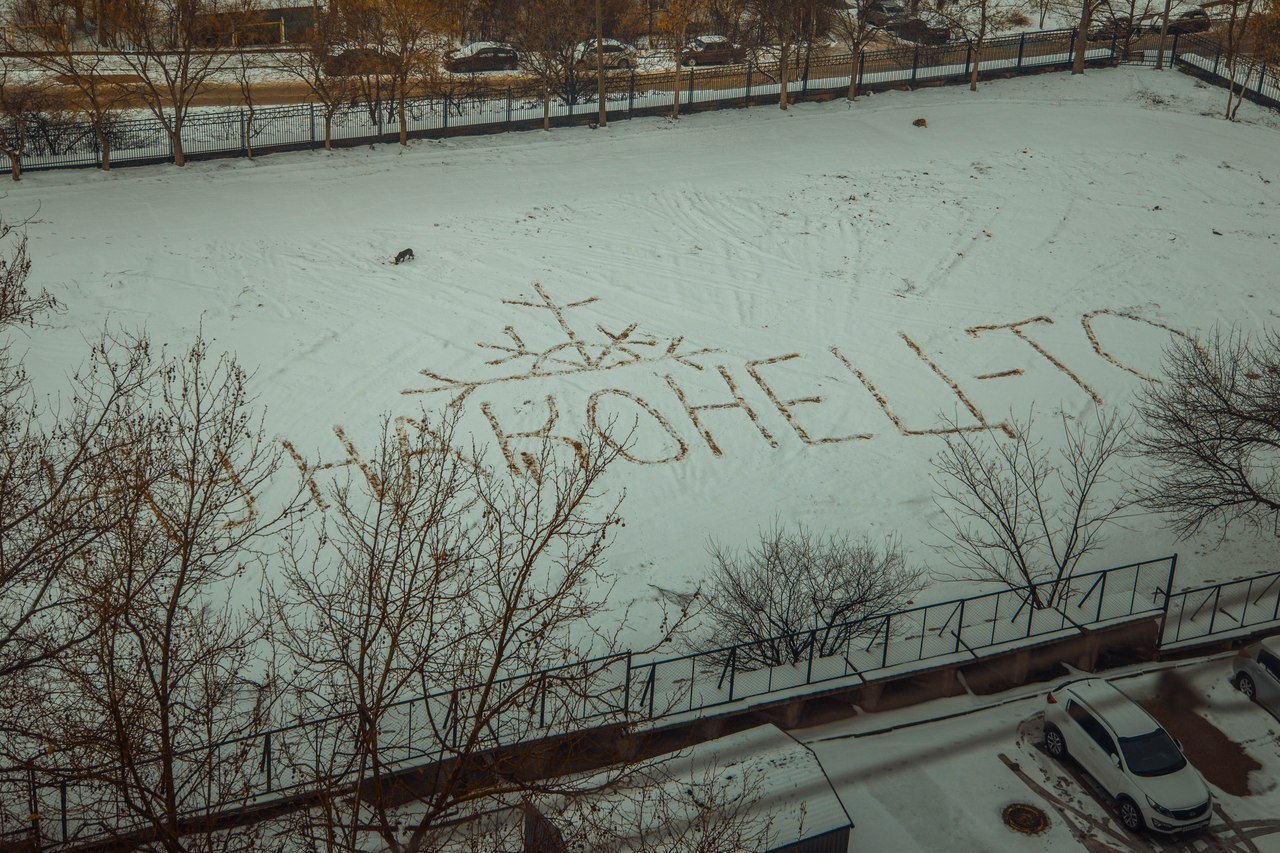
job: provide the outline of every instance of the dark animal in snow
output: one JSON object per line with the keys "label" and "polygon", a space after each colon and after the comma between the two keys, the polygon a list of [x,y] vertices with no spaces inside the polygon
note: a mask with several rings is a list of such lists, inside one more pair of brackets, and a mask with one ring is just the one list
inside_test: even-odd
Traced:
{"label": "dark animal in snow", "polygon": [[406,248],[398,253],[394,259],[393,263],[397,265],[414,259],[414,251],[410,248]]}

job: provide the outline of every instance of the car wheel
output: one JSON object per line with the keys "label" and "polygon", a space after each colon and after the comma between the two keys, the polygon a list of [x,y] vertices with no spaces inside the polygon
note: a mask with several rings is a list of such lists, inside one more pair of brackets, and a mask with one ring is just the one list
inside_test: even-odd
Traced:
{"label": "car wheel", "polygon": [[1064,738],[1060,730],[1055,726],[1051,724],[1047,724],[1044,728],[1044,743],[1046,751],[1053,757],[1060,760],[1066,757],[1067,751]]}
{"label": "car wheel", "polygon": [[697,59],[692,57],[690,57],[685,59],[683,64],[687,67],[693,67],[698,64]]}
{"label": "car wheel", "polygon": [[621,70],[626,70],[630,68],[630,63],[627,59],[623,58],[618,60],[615,66],[616,69]]}
{"label": "car wheel", "polygon": [[1136,833],[1141,831],[1145,826],[1141,811],[1134,801],[1126,797],[1120,797],[1117,801],[1117,811],[1121,822],[1128,831]]}
{"label": "car wheel", "polygon": [[1237,675],[1236,684],[1237,689],[1251,701],[1256,701],[1256,687],[1251,677],[1246,674]]}

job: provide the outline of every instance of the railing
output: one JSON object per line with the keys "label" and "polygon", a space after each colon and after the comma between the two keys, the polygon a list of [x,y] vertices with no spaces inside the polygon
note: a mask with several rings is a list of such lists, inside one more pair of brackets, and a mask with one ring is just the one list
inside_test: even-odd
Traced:
{"label": "railing", "polygon": [[[632,680],[641,685],[631,712],[649,719],[703,710],[747,699],[846,678],[866,681],[916,668],[921,663],[953,658],[974,659],[982,654],[1120,620],[1160,615],[1176,559],[1170,557],[1067,578],[1055,591],[1051,584],[994,592],[792,634],[633,666]],[[1052,606],[1036,608],[1037,597]]]}
{"label": "railing", "polygon": [[[605,106],[611,119],[670,111],[678,85],[684,111],[740,107],[781,97],[778,63],[764,63],[643,73],[632,70],[609,72]],[[965,43],[936,46],[915,46],[822,57],[798,56],[788,74],[787,95],[801,98],[844,93],[852,84],[858,91],[966,78],[976,57]],[[251,147],[255,153],[321,147],[324,139],[324,112],[314,104],[256,107],[251,118],[245,109],[199,108],[188,114],[180,134],[187,158],[244,156]],[[407,130],[410,137],[437,137],[540,127],[544,118],[541,88],[526,83],[496,90],[490,80],[469,82],[464,78],[448,91],[405,101]],[[27,148],[21,160],[25,171],[102,165],[99,140],[90,123],[67,123],[36,114],[27,120]],[[1006,72],[1069,65],[1076,38],[1075,29],[1014,34],[988,40],[981,54],[981,70]],[[162,124],[149,118],[113,118],[105,129],[113,166],[166,162],[174,155]],[[397,102],[389,100],[342,107],[333,117],[331,138],[337,146],[396,140],[399,132]],[[593,121],[598,113],[595,75],[588,79],[570,79],[547,105],[551,123],[557,126]],[[1107,61],[1114,57],[1115,45],[1104,41],[1088,50],[1089,61]]]}
{"label": "railing", "polygon": [[1234,85],[1238,90],[1242,90],[1245,98],[1273,109],[1280,109],[1280,70],[1261,63],[1253,62],[1243,55],[1232,60],[1224,55],[1221,43],[1200,36],[1188,35],[1175,38],[1170,49],[1171,60],[1213,83],[1220,86]]}
{"label": "railing", "polygon": [[1235,634],[1245,633],[1264,625],[1280,622],[1280,572],[1205,586],[1173,593],[1170,597],[1161,639],[1162,646],[1167,647]]}

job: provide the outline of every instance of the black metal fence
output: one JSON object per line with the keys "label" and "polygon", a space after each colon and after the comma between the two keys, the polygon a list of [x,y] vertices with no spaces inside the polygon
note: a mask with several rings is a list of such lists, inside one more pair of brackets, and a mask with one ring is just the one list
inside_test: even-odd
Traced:
{"label": "black metal fence", "polygon": [[[407,134],[415,138],[488,133],[542,127],[545,111],[552,127],[594,121],[599,112],[595,80],[572,79],[545,105],[539,87],[527,84],[497,90],[490,79],[461,80],[450,90],[405,102]],[[781,98],[779,64],[761,61],[750,64],[641,73],[634,70],[609,72],[605,97],[608,117],[618,119],[671,111],[679,89],[682,110],[693,111],[748,106]],[[967,78],[976,56],[967,44],[916,46],[833,56],[800,57],[788,71],[787,96],[801,99],[842,94],[852,87],[864,91]],[[243,156],[247,154],[322,147],[325,136],[324,110],[315,103],[247,109],[197,108],[186,117],[180,135],[187,159]],[[34,114],[26,121],[24,171],[102,165],[99,138],[89,123],[69,123]],[[1076,37],[1075,29],[1016,34],[989,40],[981,53],[981,71],[1013,73],[1070,65]],[[167,162],[174,154],[164,126],[152,116],[140,118],[116,117],[105,129],[113,166]],[[343,146],[395,141],[400,131],[398,105],[393,99],[342,106],[332,118],[331,138],[334,145]],[[1090,62],[1109,61],[1116,55],[1113,42],[1101,42],[1087,50]]]}
{"label": "black metal fence", "polygon": [[1178,591],[1170,596],[1161,639],[1162,646],[1171,647],[1199,642],[1211,638],[1251,632],[1259,627],[1280,622],[1280,572]]}

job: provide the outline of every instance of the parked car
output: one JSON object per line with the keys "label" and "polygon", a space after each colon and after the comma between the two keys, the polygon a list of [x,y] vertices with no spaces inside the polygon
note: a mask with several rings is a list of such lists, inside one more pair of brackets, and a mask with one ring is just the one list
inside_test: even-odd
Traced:
{"label": "parked car", "polygon": [[746,52],[744,48],[730,41],[727,37],[720,35],[703,35],[688,41],[680,53],[680,63],[685,66],[734,63],[745,62]]}
{"label": "parked car", "polygon": [[518,68],[519,62],[518,52],[511,45],[497,42],[474,42],[447,52],[444,57],[444,67],[452,73],[478,72],[500,70],[514,70]]}
{"label": "parked car", "polygon": [[906,19],[908,15],[905,5],[887,0],[869,0],[863,11],[863,15],[868,23],[882,27],[895,21]]}
{"label": "parked car", "polygon": [[950,38],[950,30],[945,27],[934,26],[919,18],[895,21],[886,26],[886,30],[903,40],[923,45],[939,45],[946,44]]}
{"label": "parked car", "polygon": [[1171,35],[1203,32],[1209,30],[1213,22],[1207,11],[1201,8],[1196,8],[1184,12],[1169,22],[1167,32]]}
{"label": "parked car", "polygon": [[1187,832],[1207,826],[1211,817],[1212,798],[1205,781],[1184,756],[1180,745],[1155,719],[1112,684],[1102,678],[1089,678],[1063,684],[1048,694],[1045,708],[1044,743],[1046,751],[1058,760],[1069,755],[1112,798],[1120,820],[1128,830],[1136,832],[1146,828],[1165,833]]}
{"label": "parked car", "polygon": [[324,73],[331,76],[350,76],[366,74],[390,74],[393,70],[395,55],[387,54],[372,48],[354,48],[326,57],[323,64]]}
{"label": "parked car", "polygon": [[[635,53],[634,48],[618,40],[607,38],[600,40],[603,54],[603,63],[606,68],[625,69],[632,67]],[[575,65],[581,69],[593,69],[596,65],[596,43],[594,39],[586,42],[582,42],[575,46]]]}
{"label": "parked car", "polygon": [[1236,686],[1245,696],[1261,705],[1280,718],[1280,637],[1271,637],[1263,640],[1259,643],[1243,648],[1233,660],[1233,680]]}
{"label": "parked car", "polygon": [[1114,16],[1091,30],[1087,35],[1087,41],[1108,41],[1113,39],[1122,42],[1126,42],[1142,35],[1143,29],[1140,22],[1134,20],[1127,16]]}

